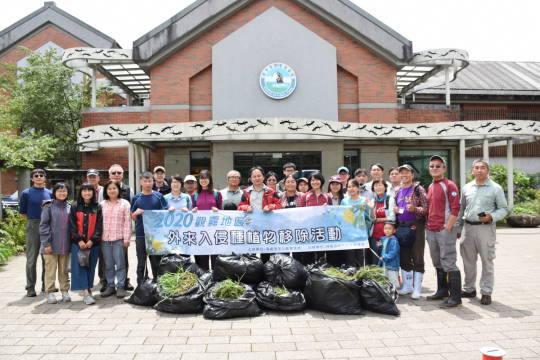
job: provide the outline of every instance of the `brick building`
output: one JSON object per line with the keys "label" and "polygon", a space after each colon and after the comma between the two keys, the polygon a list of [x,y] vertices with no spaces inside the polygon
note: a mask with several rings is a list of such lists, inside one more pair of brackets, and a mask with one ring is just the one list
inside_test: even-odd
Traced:
{"label": "brick building", "polygon": [[[132,50],[116,50],[109,46],[84,45],[66,50],[64,60],[67,66],[77,67],[80,62],[104,74],[127,93],[129,106],[87,109],[83,115],[83,125],[79,133],[84,168],[104,168],[113,163],[119,163],[130,170],[130,182],[134,185],[137,174],[156,165],[165,165],[169,173],[194,174],[205,168],[211,169],[218,186],[224,185],[226,172],[234,167],[244,174],[256,163],[268,170],[279,170],[284,162],[293,161],[302,169],[321,169],[325,176],[332,175],[341,164],[353,169],[379,162],[388,167],[410,161],[421,173],[430,154],[437,153],[448,157],[451,176],[463,182],[465,174],[465,149],[482,144],[486,150],[490,142],[507,141],[511,144],[514,138],[537,135],[540,131],[538,124],[518,117],[510,125],[496,119],[478,117],[464,125],[461,116],[465,104],[449,105],[450,87],[464,72],[469,64],[466,52],[456,49],[439,49],[415,53],[410,41],[347,0],[221,0],[198,0],[134,42]],[[417,97],[420,89],[441,86],[444,92],[422,102]]]}

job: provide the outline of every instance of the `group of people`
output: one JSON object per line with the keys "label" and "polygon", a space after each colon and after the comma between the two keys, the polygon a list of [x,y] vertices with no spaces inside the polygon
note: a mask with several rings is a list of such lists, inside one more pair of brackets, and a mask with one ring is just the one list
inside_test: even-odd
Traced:
{"label": "group of people", "polygon": [[[123,181],[123,168],[116,163],[109,168],[109,180],[101,187],[99,171],[88,169],[86,182],[79,189],[75,204],[68,201],[68,185],[57,183],[50,191],[45,188],[46,174],[41,168],[31,171],[32,186],[21,194],[20,211],[27,219],[27,296],[36,296],[36,262],[40,252],[44,263],[43,289],[49,303],[57,303],[55,283],[57,273],[63,301],[70,301],[70,270],[72,291],[83,291],[85,304],[95,304],[92,289],[97,265],[102,297],[114,295],[122,297],[133,288],[128,277],[128,249],[132,232],[131,223],[135,220],[135,243],[137,258],[137,284],[141,284],[149,275],[147,264],[149,259],[153,279],[157,278],[160,255],[147,255],[142,217],[147,210],[163,210],[188,212],[234,210],[250,212],[257,211],[269,212],[285,208],[332,205],[361,206],[370,243],[369,249],[316,252],[294,252],[293,257],[305,265],[322,260],[334,266],[358,266],[377,264],[384,267],[388,277],[402,295],[411,294],[412,299],[420,299],[424,270],[424,251],[426,239],[437,275],[437,291],[427,300],[444,300],[440,307],[454,307],[461,304],[461,297],[476,297],[476,263],[478,254],[482,259],[481,304],[490,304],[493,287],[493,260],[495,256],[495,222],[507,215],[507,206],[502,188],[489,179],[489,163],[483,160],[474,161],[472,172],[475,179],[464,186],[461,196],[455,183],[445,177],[446,163],[443,157],[434,154],[429,160],[429,171],[433,180],[427,191],[415,179],[415,169],[407,164],[389,169],[387,182],[382,164],[372,164],[369,169],[358,169],[351,175],[349,169],[342,166],[329,178],[327,188],[321,172],[314,172],[307,178],[298,178],[295,163],[284,164],[282,180],[275,172],[265,173],[262,167],[254,166],[248,173],[249,186],[241,188],[241,174],[234,169],[227,173],[227,186],[221,190],[215,190],[211,172],[203,169],[197,176],[188,175],[184,178],[177,174],[167,177],[164,166],[156,166],[153,172],[143,172],[140,176],[141,191],[135,195]],[[464,288],[457,262],[456,241],[460,236],[465,275]],[[214,256],[198,255],[194,259],[202,269],[210,269]],[[270,254],[260,254],[264,262]]]}

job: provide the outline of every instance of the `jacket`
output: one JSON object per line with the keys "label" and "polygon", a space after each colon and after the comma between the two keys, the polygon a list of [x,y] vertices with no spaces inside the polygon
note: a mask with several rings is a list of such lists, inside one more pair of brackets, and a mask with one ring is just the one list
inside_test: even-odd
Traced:
{"label": "jacket", "polygon": [[305,193],[304,193],[300,199],[300,207],[312,206],[331,205],[333,204],[331,195],[327,193],[323,192],[318,196],[316,196],[314,192],[311,190]]}
{"label": "jacket", "polygon": [[39,229],[41,247],[40,251],[43,255],[43,248],[52,247],[52,254],[68,254],[70,251],[70,233],[69,220],[71,205],[67,200],[65,201],[52,200],[45,203],[42,207],[41,219]]}
{"label": "jacket", "polygon": [[[262,208],[268,206],[270,210],[274,210],[281,209],[281,205],[279,197],[277,193],[273,190],[267,187],[263,194],[262,203]],[[251,206],[250,200],[251,192],[254,188],[251,186],[243,190],[241,201],[238,206],[238,211],[246,211],[249,206]]]}
{"label": "jacket", "polygon": [[70,231],[72,243],[76,244],[80,241],[87,242],[91,240],[94,244],[98,244],[101,239],[103,224],[101,205],[94,203],[89,204],[83,203],[77,203],[72,205],[70,212]]}
{"label": "jacket", "polygon": [[382,248],[381,255],[385,262],[379,261],[379,266],[384,266],[388,269],[398,271],[400,267],[400,248],[398,240],[395,236],[387,237],[386,236],[381,238],[382,246],[377,248]]}
{"label": "jacket", "polygon": [[[280,204],[281,208],[283,209],[287,207],[287,203],[288,203],[287,199],[287,195],[286,192],[282,192],[279,196]],[[295,206],[298,207],[299,207],[300,201],[301,196],[303,195],[302,193],[297,191],[295,194]]]}

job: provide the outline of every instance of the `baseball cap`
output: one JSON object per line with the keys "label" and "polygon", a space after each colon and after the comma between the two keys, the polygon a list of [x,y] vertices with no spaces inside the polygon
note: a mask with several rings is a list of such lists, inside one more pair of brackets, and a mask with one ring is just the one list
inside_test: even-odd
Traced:
{"label": "baseball cap", "polygon": [[446,162],[444,158],[439,155],[434,155],[430,157],[430,161],[436,160],[440,160],[445,166],[446,164]]}
{"label": "baseball cap", "polygon": [[95,175],[96,176],[100,176],[98,170],[94,169],[89,169],[87,172],[87,176]]}
{"label": "baseball cap", "polygon": [[156,166],[153,170],[154,173],[158,171],[166,172],[165,168],[162,166]]}
{"label": "baseball cap", "polygon": [[184,182],[192,181],[197,182],[197,178],[196,180],[195,176],[191,175],[187,175],[184,179]]}
{"label": "baseball cap", "polygon": [[408,164],[402,164],[404,165],[399,166],[398,171],[400,171],[404,169],[406,169],[413,173],[414,173],[414,170],[412,166]]}
{"label": "baseball cap", "polygon": [[348,168],[344,166],[341,167],[340,166],[337,170],[338,175],[341,171],[345,171],[349,174],[350,173]]}
{"label": "baseball cap", "polygon": [[329,183],[336,182],[340,183],[341,184],[342,182],[341,177],[338,175],[334,175],[330,177],[329,182]]}
{"label": "baseball cap", "polygon": [[308,179],[304,177],[299,177],[301,178],[298,178],[297,182],[299,182],[303,181],[309,184],[309,183]]}

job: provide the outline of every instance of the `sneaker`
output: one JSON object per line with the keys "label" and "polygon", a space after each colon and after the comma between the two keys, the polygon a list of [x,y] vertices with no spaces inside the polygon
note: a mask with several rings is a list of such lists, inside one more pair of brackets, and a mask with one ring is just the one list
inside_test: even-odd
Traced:
{"label": "sneaker", "polygon": [[58,301],[55,295],[53,294],[55,293],[49,293],[47,296],[47,303],[50,304],[57,304],[58,302]]}
{"label": "sneaker", "polygon": [[62,294],[62,301],[65,302],[71,302],[71,299],[68,292],[67,291],[63,291]]}
{"label": "sneaker", "polygon": [[117,299],[118,298],[124,298],[127,294],[126,290],[123,288],[119,287],[116,292]]}
{"label": "sneaker", "polygon": [[112,287],[107,287],[104,292],[100,292],[101,297],[108,297],[116,293],[115,289]]}
{"label": "sneaker", "polygon": [[36,297],[37,295],[35,289],[28,289],[27,291],[27,295],[25,296],[30,297]]}
{"label": "sneaker", "polygon": [[83,301],[86,305],[90,305],[95,304],[95,299],[91,296],[93,295],[86,295],[85,297],[84,295]]}

